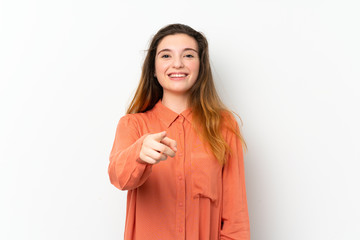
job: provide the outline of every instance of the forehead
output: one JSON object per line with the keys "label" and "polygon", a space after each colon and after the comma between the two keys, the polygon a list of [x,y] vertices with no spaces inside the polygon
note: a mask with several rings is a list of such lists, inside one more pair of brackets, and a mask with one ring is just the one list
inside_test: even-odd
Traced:
{"label": "forehead", "polygon": [[158,45],[157,50],[157,52],[163,50],[161,49],[177,50],[181,50],[186,48],[190,48],[194,49],[198,52],[198,45],[196,40],[192,37],[186,34],[176,34],[172,35],[169,35],[163,38]]}

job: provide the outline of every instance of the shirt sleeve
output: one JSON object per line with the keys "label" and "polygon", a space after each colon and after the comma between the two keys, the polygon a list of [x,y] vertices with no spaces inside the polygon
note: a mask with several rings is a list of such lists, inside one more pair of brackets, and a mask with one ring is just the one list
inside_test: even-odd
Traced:
{"label": "shirt sleeve", "polygon": [[140,161],[139,156],[143,141],[147,134],[140,136],[137,123],[130,114],[128,114],[121,118],[117,126],[114,143],[109,157],[110,161],[108,168],[108,172],[111,183],[116,187],[122,190],[129,190],[134,189],[142,185],[150,175],[152,169],[152,165]]}
{"label": "shirt sleeve", "polygon": [[[247,204],[245,180],[243,153],[243,147],[240,139],[233,133],[229,131],[228,142],[231,149],[231,153],[228,157],[223,169],[223,197],[222,216],[221,240],[250,240],[250,228]],[[237,131],[239,131],[239,127],[235,119],[233,119]]]}

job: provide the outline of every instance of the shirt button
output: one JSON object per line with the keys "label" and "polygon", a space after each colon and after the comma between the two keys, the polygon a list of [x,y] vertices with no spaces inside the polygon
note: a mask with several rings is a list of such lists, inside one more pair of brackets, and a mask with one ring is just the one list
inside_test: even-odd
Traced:
{"label": "shirt button", "polygon": [[182,207],[183,205],[182,201],[181,203],[180,201],[179,206]]}
{"label": "shirt button", "polygon": [[181,182],[182,180],[182,176],[179,176],[178,178]]}
{"label": "shirt button", "polygon": [[180,232],[184,231],[183,230],[180,226],[179,231]]}

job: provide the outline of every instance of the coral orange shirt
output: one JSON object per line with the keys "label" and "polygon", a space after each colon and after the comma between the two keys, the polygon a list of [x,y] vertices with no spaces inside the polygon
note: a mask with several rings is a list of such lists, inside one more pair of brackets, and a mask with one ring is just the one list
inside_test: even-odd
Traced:
{"label": "coral orange shirt", "polygon": [[[214,240],[223,239],[250,240],[249,220],[246,195],[242,145],[239,138],[227,129],[223,131],[224,136],[232,150],[232,154],[228,157],[225,165],[221,166],[215,157],[202,143],[192,125],[192,116],[190,108],[178,114],[163,105],[161,99],[152,109],[144,113],[128,114],[122,117],[118,124],[111,154],[108,171],[111,183],[121,190],[128,190],[125,235],[125,240]],[[143,140],[148,134],[161,132],[165,130],[169,138],[176,140],[178,149],[174,158],[169,157],[165,160],[153,165],[138,161]],[[234,118],[230,120],[236,122]]]}

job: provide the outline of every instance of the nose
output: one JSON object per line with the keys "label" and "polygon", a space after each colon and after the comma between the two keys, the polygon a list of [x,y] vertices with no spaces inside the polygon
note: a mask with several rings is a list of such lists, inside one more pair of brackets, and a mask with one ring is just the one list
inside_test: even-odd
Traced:
{"label": "nose", "polygon": [[174,68],[180,68],[184,67],[183,60],[181,56],[176,56],[178,57],[174,57],[173,64]]}

